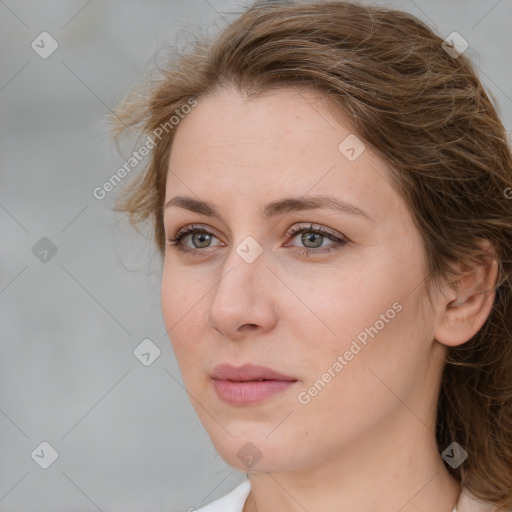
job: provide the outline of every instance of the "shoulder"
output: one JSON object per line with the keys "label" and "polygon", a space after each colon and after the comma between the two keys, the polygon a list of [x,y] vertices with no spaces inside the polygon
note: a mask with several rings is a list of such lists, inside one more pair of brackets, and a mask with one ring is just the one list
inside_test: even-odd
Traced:
{"label": "shoulder", "polygon": [[227,494],[207,505],[197,510],[197,512],[243,512],[243,508],[250,491],[251,487],[249,479],[246,479],[231,491]]}
{"label": "shoulder", "polygon": [[490,503],[484,502],[479,499],[474,495],[466,488],[464,487],[462,491],[458,502],[456,512],[496,512],[496,507]]}

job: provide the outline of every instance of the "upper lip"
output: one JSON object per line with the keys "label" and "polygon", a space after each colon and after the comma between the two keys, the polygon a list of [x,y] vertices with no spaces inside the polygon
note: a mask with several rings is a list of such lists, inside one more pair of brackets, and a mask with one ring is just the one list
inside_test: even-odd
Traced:
{"label": "upper lip", "polygon": [[270,368],[262,366],[250,364],[245,364],[239,367],[236,367],[228,363],[222,363],[215,367],[211,375],[213,379],[220,380],[227,380],[244,382],[245,381],[252,381],[261,379],[270,380],[295,381],[298,379],[280,373]]}

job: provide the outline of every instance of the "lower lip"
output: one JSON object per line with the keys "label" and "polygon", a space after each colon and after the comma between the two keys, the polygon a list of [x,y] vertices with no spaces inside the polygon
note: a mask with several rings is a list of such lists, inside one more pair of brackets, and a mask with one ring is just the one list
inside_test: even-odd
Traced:
{"label": "lower lip", "polygon": [[232,405],[246,405],[260,402],[271,396],[275,395],[287,389],[298,381],[265,380],[267,381],[250,381],[244,382],[224,380],[219,380],[213,379],[213,384],[216,392],[220,399]]}

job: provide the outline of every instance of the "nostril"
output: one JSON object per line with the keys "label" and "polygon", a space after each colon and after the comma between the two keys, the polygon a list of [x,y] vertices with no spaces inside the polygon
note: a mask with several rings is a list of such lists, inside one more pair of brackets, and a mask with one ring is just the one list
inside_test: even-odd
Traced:
{"label": "nostril", "polygon": [[254,330],[252,329],[259,327],[255,324],[245,324],[240,327],[240,330]]}

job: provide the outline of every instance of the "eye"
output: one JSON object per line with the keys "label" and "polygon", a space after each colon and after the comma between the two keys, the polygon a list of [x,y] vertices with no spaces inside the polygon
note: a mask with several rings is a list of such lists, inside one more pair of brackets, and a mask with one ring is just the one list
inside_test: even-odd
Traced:
{"label": "eye", "polygon": [[[168,240],[168,246],[174,246],[183,253],[194,253],[194,251],[211,247],[211,242],[212,238],[216,238],[213,234],[201,225],[190,225],[182,228],[177,232],[174,238]],[[189,237],[193,245],[192,247],[185,245],[184,240]]]}
{"label": "eye", "polygon": [[[300,242],[306,247],[299,251],[302,255],[322,254],[335,249],[348,243],[343,237],[321,226],[314,226],[312,223],[307,226],[297,226],[293,228],[287,233],[289,236],[296,237],[300,235]],[[335,243],[326,246],[322,245],[328,239]]]}

